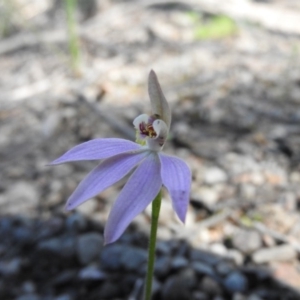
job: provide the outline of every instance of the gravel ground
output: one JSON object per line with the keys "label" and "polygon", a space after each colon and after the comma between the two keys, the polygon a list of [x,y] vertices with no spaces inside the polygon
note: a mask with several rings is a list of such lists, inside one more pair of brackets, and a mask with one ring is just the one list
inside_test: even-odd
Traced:
{"label": "gravel ground", "polygon": [[[123,183],[116,185],[70,213],[64,211],[65,201],[78,183],[95,164],[89,162],[51,167],[46,165],[72,146],[96,137],[118,137],[134,139],[132,120],[141,113],[150,111],[146,83],[150,68],[156,71],[173,112],[171,135],[165,151],[183,158],[191,167],[193,175],[191,201],[185,227],[175,218],[168,195],[163,200],[158,237],[157,262],[155,272],[154,299],[208,299],[219,300],[300,299],[300,214],[299,123],[300,81],[299,36],[292,32],[275,30],[237,18],[231,31],[216,36],[200,37],[199,30],[217,22],[221,17],[191,4],[162,3],[147,5],[142,1],[85,1],[81,1],[78,14],[81,49],[81,70],[75,77],[70,67],[63,9],[59,1],[16,1],[13,13],[4,5],[5,14],[10,16],[0,44],[0,171],[0,298],[4,300],[42,300],[139,299],[144,275],[150,209],[138,216],[119,242],[103,248],[103,228],[110,208]],[[271,11],[282,8],[300,14],[300,8],[291,1],[249,1],[256,7],[262,5]]]}

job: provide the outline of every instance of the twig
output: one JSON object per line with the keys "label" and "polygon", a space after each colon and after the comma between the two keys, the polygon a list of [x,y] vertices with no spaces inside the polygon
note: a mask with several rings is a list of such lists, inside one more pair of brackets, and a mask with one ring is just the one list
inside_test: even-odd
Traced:
{"label": "twig", "polygon": [[253,227],[257,230],[263,234],[266,234],[282,242],[288,243],[289,244],[294,247],[295,250],[299,253],[300,253],[300,244],[294,237],[282,234],[266,227],[263,223],[258,222],[254,222]]}
{"label": "twig", "polygon": [[[196,11],[217,14],[225,14],[238,21],[248,21],[262,26],[270,30],[287,34],[300,35],[300,21],[299,14],[295,11],[283,7],[275,6],[271,7],[267,4],[255,3],[237,0],[226,1],[218,0],[188,0],[177,3]],[[107,29],[106,25],[109,20],[110,27],[122,17],[127,17],[132,14],[137,13],[146,8],[153,7],[158,7],[169,4],[174,4],[174,1],[170,0],[161,1],[157,0],[152,1],[148,0],[139,0],[124,4],[113,5],[112,8],[106,10],[83,24],[79,29],[79,33],[82,37],[96,29],[99,37],[101,31],[105,37]],[[67,41],[67,32],[64,30],[51,31],[36,33],[19,34],[11,38],[5,39],[1,41],[0,50],[1,55],[26,47],[32,46],[43,43],[54,43]],[[278,20],[284,20],[284,22],[278,22]]]}
{"label": "twig", "polygon": [[177,231],[177,237],[180,238],[186,238],[190,239],[194,236],[198,234],[200,230],[207,228],[213,227],[223,222],[232,215],[232,210],[230,209],[224,209],[222,212],[215,214],[201,222],[198,222],[193,228],[189,229],[183,229],[181,225],[180,226],[176,225],[171,226],[173,230]]}
{"label": "twig", "polygon": [[0,48],[0,55],[6,54],[13,51],[28,47],[32,47],[41,44],[54,43],[58,43],[67,41],[67,32],[64,30],[56,30],[54,31],[45,31],[38,33],[21,33],[10,38],[5,39],[1,41]]}
{"label": "twig", "polygon": [[[247,226],[247,228],[252,228],[258,231],[262,234],[266,234],[279,241],[282,242],[286,243],[290,245],[299,253],[300,253],[300,243],[294,237],[282,234],[276,231],[269,228],[262,223],[257,221],[250,224],[252,225]],[[236,223],[240,226],[244,227],[245,225],[241,222],[239,217],[235,215],[231,215],[230,218]]]}
{"label": "twig", "polygon": [[102,118],[115,130],[119,132],[127,138],[133,140],[135,139],[135,135],[134,132],[133,127],[129,126],[124,122],[121,121],[118,117],[114,115],[110,112],[110,114],[106,114],[108,113],[102,111],[97,105],[88,100],[85,96],[81,95],[80,96],[80,101],[83,101],[93,112],[97,114]]}

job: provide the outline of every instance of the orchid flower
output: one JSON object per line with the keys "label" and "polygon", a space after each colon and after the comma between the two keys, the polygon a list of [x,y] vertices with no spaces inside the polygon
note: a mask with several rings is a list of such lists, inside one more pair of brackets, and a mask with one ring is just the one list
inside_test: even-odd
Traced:
{"label": "orchid flower", "polygon": [[176,157],[166,155],[161,152],[167,138],[171,122],[171,113],[154,71],[149,73],[148,88],[152,110],[152,115],[141,114],[133,122],[139,143],[117,138],[106,138],[94,139],[76,146],[50,164],[55,165],[73,161],[88,160],[103,160],[100,164],[89,173],[69,198],[66,205],[67,210],[73,209],[100,193],[123,178],[134,169],[134,171],[121,191],[110,212],[104,232],[105,244],[112,243],[120,237],[132,220],[152,202],[163,186],[167,189],[171,197],[174,210],[181,221],[184,223],[189,200],[191,177],[190,169],[184,161]]}

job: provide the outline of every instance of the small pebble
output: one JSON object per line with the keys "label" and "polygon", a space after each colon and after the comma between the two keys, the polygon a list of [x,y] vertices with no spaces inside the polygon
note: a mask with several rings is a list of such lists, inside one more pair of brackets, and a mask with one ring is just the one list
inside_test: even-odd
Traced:
{"label": "small pebble", "polygon": [[262,244],[262,239],[260,235],[257,231],[240,229],[233,235],[232,242],[235,248],[239,250],[243,253],[246,254],[250,254],[256,250],[261,248]]}
{"label": "small pebble", "polygon": [[107,277],[105,273],[95,267],[86,267],[80,271],[78,275],[79,279],[89,281],[99,281],[103,280]]}
{"label": "small pebble", "polygon": [[155,262],[155,267],[154,272],[157,277],[160,278],[166,277],[169,273],[171,268],[171,262],[172,258],[168,256],[160,256],[162,257],[158,257]]}
{"label": "small pebble", "polygon": [[16,257],[11,260],[7,261],[0,261],[0,275],[9,277],[17,275],[20,271],[21,269],[21,265],[22,263],[21,258],[17,257]]}
{"label": "small pebble", "polygon": [[162,288],[162,299],[165,300],[190,300],[191,298],[191,290],[193,283],[194,279],[195,281],[194,273],[189,270],[185,270],[187,271],[179,274],[171,276],[167,279]]}
{"label": "small pebble", "polygon": [[217,167],[212,167],[206,170],[205,171],[203,181],[204,179],[204,183],[212,185],[224,182],[228,180],[228,177],[226,173],[221,169]]}
{"label": "small pebble", "polygon": [[215,272],[213,268],[211,266],[201,262],[194,262],[193,264],[192,262],[192,267],[196,273],[200,275],[204,275],[215,276]]}
{"label": "small pebble", "polygon": [[78,237],[76,249],[77,256],[82,265],[86,265],[93,261],[97,260],[101,251],[103,247],[103,238],[101,234],[94,232],[89,233],[83,234]]}
{"label": "small pebble", "polygon": [[234,270],[234,266],[233,263],[227,261],[223,261],[221,262],[216,265],[216,269],[217,273],[221,275],[221,276],[225,276]]}
{"label": "small pebble", "polygon": [[233,293],[240,292],[242,293],[246,291],[248,287],[248,281],[247,279],[241,272],[237,271],[233,271],[233,272],[227,275],[224,281],[224,285],[227,290]]}
{"label": "small pebble", "polygon": [[211,296],[218,295],[222,293],[222,290],[219,283],[211,277],[207,276],[205,276],[202,280],[200,286],[200,290]]}
{"label": "small pebble", "polygon": [[83,215],[79,213],[74,213],[67,217],[66,224],[67,229],[72,230],[70,231],[80,232],[86,229],[87,225],[87,221]]}
{"label": "small pebble", "polygon": [[28,295],[23,295],[16,298],[16,300],[41,300],[41,299],[38,295],[34,294],[26,294]]}
{"label": "small pebble", "polygon": [[260,264],[266,263],[274,261],[290,261],[295,259],[297,255],[296,250],[290,245],[280,245],[275,247],[259,249],[254,254],[253,252],[252,258],[255,263]]}
{"label": "small pebble", "polygon": [[124,246],[116,243],[117,244],[112,244],[104,247],[100,255],[100,264],[104,269],[108,270],[115,271],[121,268],[121,254],[122,256]]}
{"label": "small pebble", "polygon": [[62,294],[64,295],[60,295],[54,298],[54,300],[73,300],[74,299],[71,295],[67,294]]}
{"label": "small pebble", "polygon": [[190,259],[193,261],[198,261],[206,263],[204,264],[213,265],[211,266],[215,265],[223,259],[218,256],[210,253],[210,252],[198,249],[192,249],[190,253]]}
{"label": "small pebble", "polygon": [[189,263],[187,259],[181,256],[177,256],[173,258],[171,264],[172,269],[175,270],[181,269],[187,267]]}
{"label": "small pebble", "polygon": [[126,246],[125,248],[124,246],[121,256],[121,263],[123,267],[125,270],[139,272],[142,266],[146,263],[147,257],[147,251],[143,249],[135,247]]}

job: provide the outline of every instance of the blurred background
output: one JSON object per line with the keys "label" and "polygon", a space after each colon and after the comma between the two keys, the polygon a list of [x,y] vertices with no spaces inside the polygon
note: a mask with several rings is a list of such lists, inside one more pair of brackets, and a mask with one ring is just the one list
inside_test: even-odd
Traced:
{"label": "blurred background", "polygon": [[134,140],[133,119],[140,114],[151,112],[147,91],[147,79],[150,69],[155,70],[173,113],[171,133],[165,151],[183,158],[192,169],[193,179],[190,205],[185,227],[175,217],[167,192],[164,197],[160,219],[153,300],[227,300],[300,299],[300,105],[300,2],[296,0],[187,0],[183,1],[99,0],[0,0],[0,296],[0,300],[60,300],[139,299],[144,276],[150,213],[149,208],[135,219],[121,239],[113,245],[103,247],[103,227],[112,204],[122,186],[122,182],[69,213],[64,210],[65,201],[83,177],[95,166],[95,162],[77,163],[52,167],[46,165],[76,144],[98,137],[118,137]]}

